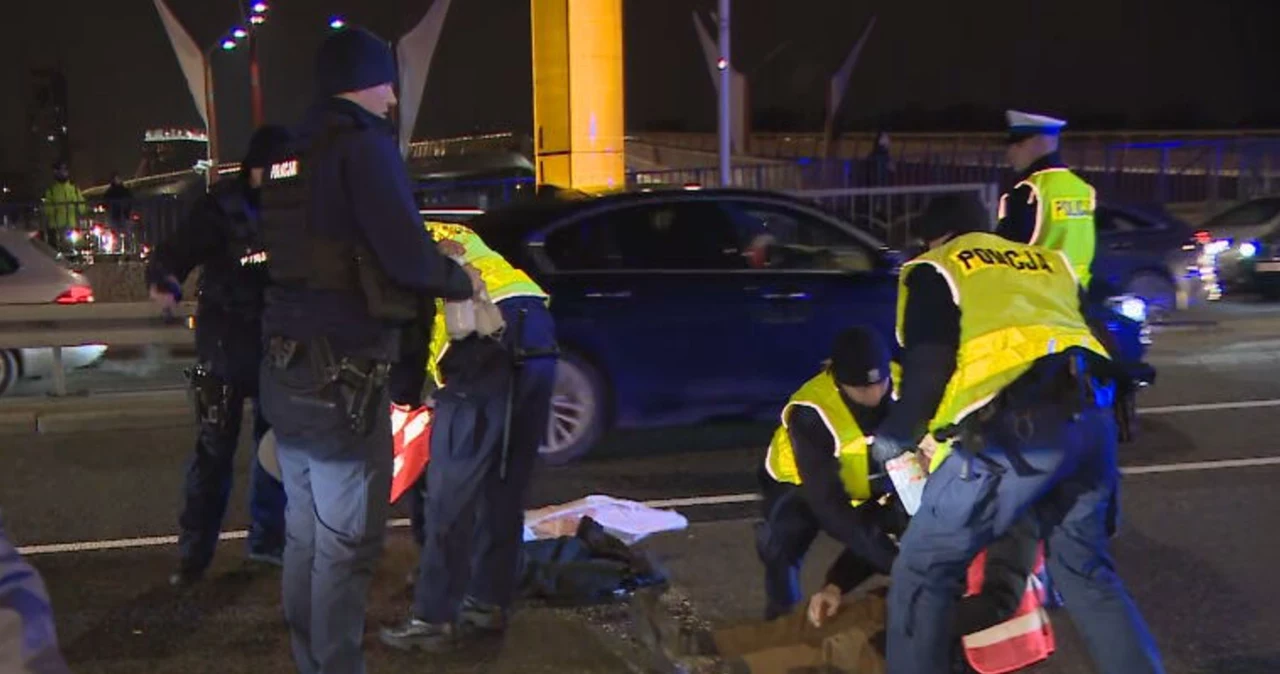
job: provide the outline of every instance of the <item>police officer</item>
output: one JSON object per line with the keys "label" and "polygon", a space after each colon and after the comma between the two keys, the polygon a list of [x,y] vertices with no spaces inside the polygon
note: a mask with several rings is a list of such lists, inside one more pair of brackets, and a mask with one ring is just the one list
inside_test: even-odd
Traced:
{"label": "police officer", "polygon": [[1080,284],[1065,254],[983,233],[988,214],[971,195],[934,198],[919,223],[930,250],[904,266],[899,299],[898,335],[904,351],[902,396],[876,434],[871,453],[874,460],[887,461],[914,447],[927,432],[953,441],[953,450],[937,452],[919,509],[902,539],[889,593],[888,672],[895,674],[946,671],[952,628],[949,618],[970,559],[1028,512],[1038,520],[1047,544],[1049,571],[1101,672],[1112,674],[1164,671],[1148,628],[1120,580],[1109,552],[1112,508],[1119,482],[1109,360],[1082,317]]}
{"label": "police officer", "polygon": [[1095,254],[1096,238],[1094,219],[1096,192],[1092,186],[1067,167],[1059,152],[1059,138],[1066,121],[1046,116],[1011,110],[1006,113],[1009,129],[1007,156],[1017,175],[1015,187],[1000,198],[998,233],[1007,239],[1063,251],[1069,258],[1083,286],[1088,290],[1091,280],[1090,267]]}
{"label": "police officer", "polygon": [[302,674],[351,674],[365,671],[362,645],[368,590],[384,541],[393,463],[386,385],[388,366],[398,357],[400,329],[436,297],[464,300],[476,292],[468,272],[442,255],[421,225],[406,168],[388,117],[395,102],[396,67],[389,44],[369,31],[352,27],[327,37],[316,60],[317,100],[298,129],[293,150],[274,156],[262,194],[271,279],[263,321],[266,351],[261,374],[264,411],[275,432],[277,457],[288,497],[283,597],[295,665]]}
{"label": "police officer", "polygon": [[789,613],[801,598],[799,574],[805,554],[820,530],[842,543],[844,551],[827,573],[827,586],[838,588],[837,597],[876,573],[888,574],[898,551],[888,532],[900,532],[906,518],[896,501],[881,506],[877,498],[887,493],[882,480],[874,486],[866,441],[888,412],[889,350],[877,333],[857,326],[837,335],[828,364],[793,395],[782,410],[782,424],[775,432],[759,476],[763,495],[764,521],[757,526],[757,550],[765,569],[766,621]]}
{"label": "police officer", "polygon": [[[258,367],[262,356],[260,323],[267,272],[259,229],[259,192],[269,152],[287,142],[288,132],[281,127],[265,126],[254,133],[238,179],[218,181],[195,205],[184,227],[157,247],[146,271],[151,298],[169,310],[181,298],[181,285],[194,268],[201,267],[196,328],[198,362],[189,375],[199,423],[195,452],[186,476],[179,534],[180,563],[169,581],[178,587],[199,581],[212,560],[228,502],[245,398],[254,398],[254,439],[259,442],[268,429],[258,402]],[[282,486],[254,457],[249,490],[251,522],[248,538],[249,559],[280,566],[284,540],[285,495]]]}
{"label": "police officer", "polygon": [[504,631],[515,592],[519,551],[523,538],[523,506],[540,444],[545,440],[555,378],[555,327],[548,308],[548,296],[527,274],[511,265],[467,226],[431,222],[427,227],[444,252],[479,270],[489,298],[500,311],[505,325],[498,340],[472,336],[450,342],[443,310],[437,311],[430,347],[432,376],[444,387],[436,390],[430,461],[427,470],[421,534],[422,547],[411,615],[401,624],[382,629],[381,640],[392,647],[440,652],[473,638],[493,635]]}

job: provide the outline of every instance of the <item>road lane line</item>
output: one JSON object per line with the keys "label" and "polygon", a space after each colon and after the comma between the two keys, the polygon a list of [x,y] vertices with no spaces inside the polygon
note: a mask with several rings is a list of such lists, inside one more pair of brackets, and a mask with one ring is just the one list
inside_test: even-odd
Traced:
{"label": "road lane line", "polygon": [[[115,550],[175,545],[179,538],[174,535],[120,539],[31,545],[17,548],[20,554],[28,556],[64,553]],[[1275,466],[1280,466],[1280,457],[1259,457],[1255,458],[1232,459],[1122,467],[1121,472],[1125,475],[1145,475]],[[741,504],[757,502],[761,497],[754,493],[742,493],[650,500],[640,502],[644,505],[655,508],[673,508]],[[247,530],[223,532],[218,538],[222,541],[247,539]],[[411,519],[398,518],[387,521],[390,528],[402,528],[410,526]]]}
{"label": "road lane line", "polygon": [[1245,409],[1253,409],[1273,407],[1280,407],[1280,399],[1264,399],[1260,400],[1254,400],[1214,403],[1201,403],[1138,408],[1137,412],[1141,415],[1158,415],[1206,411]]}

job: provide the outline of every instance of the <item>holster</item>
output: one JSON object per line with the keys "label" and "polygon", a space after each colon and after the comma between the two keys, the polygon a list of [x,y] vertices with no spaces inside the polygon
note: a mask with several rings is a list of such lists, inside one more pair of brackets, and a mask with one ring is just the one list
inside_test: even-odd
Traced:
{"label": "holster", "polygon": [[286,369],[298,356],[308,357],[308,364],[318,385],[314,395],[327,404],[337,404],[346,417],[352,433],[360,437],[368,436],[372,432],[377,413],[386,414],[382,398],[390,367],[388,361],[350,356],[335,356],[328,339],[321,337],[304,344],[296,340],[274,336],[268,341],[267,356],[269,366],[275,369]]}
{"label": "holster", "polygon": [[221,431],[226,429],[229,423],[229,400],[231,396],[231,386],[222,378],[213,373],[208,362],[202,361],[183,372],[188,382],[188,399],[192,406],[198,423],[203,427]]}

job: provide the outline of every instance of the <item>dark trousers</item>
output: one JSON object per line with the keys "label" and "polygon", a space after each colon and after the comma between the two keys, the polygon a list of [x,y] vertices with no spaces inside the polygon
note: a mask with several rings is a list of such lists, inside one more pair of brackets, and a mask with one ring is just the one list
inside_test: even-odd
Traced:
{"label": "dark trousers", "polygon": [[[816,515],[805,500],[800,488],[794,485],[777,482],[762,474],[764,521],[757,526],[756,537],[757,551],[765,570],[766,609],[765,620],[772,620],[791,612],[802,599],[800,576],[804,558],[822,527]],[[846,551],[840,562],[848,572],[847,582],[858,583],[876,574],[875,568],[860,558],[856,551]],[[878,522],[876,510],[881,507],[874,503],[866,503],[854,511],[867,517],[867,522],[850,522],[849,526],[870,527],[873,522]]]}
{"label": "dark trousers", "polygon": [[365,670],[362,648],[368,594],[384,542],[393,464],[391,432],[385,390],[374,409],[380,410],[368,435],[358,436],[351,431],[343,408],[321,390],[321,383],[311,368],[307,354],[300,354],[295,363],[280,371],[264,364],[261,381],[263,408],[276,433],[278,457],[287,497],[286,515],[287,531],[282,582],[284,614],[290,631],[294,663],[301,674],[362,674]]}
{"label": "dark trousers", "polygon": [[1092,409],[1073,419],[1063,407],[1046,405],[1027,409],[1004,411],[984,426],[985,447],[978,458],[957,449],[927,481],[921,506],[903,538],[900,556],[894,566],[889,599],[888,661],[891,674],[947,671],[954,630],[953,611],[962,592],[967,567],[975,554],[1029,513],[1038,520],[1047,548],[1049,572],[1102,674],[1140,674],[1164,672],[1154,641],[1143,619],[1123,585],[1108,549],[1119,475],[1116,454],[1116,425],[1110,409]]}
{"label": "dark trousers", "polygon": [[[497,607],[507,608],[514,598],[519,554],[523,536],[523,510],[538,451],[546,435],[555,376],[554,358],[531,358],[515,370],[507,475],[505,481],[498,476],[508,393],[504,385],[488,391],[451,391],[448,385],[437,393],[431,440],[431,457],[427,468],[419,578],[415,585],[414,616],[431,623],[453,622],[463,596]],[[538,300],[515,298],[498,303],[508,327],[505,339],[510,347],[518,340],[528,349],[545,349],[554,344],[554,325],[544,304]],[[491,379],[512,383],[510,376]]]}
{"label": "dark trousers", "polygon": [[[221,424],[202,423],[185,479],[182,511],[179,518],[179,545],[183,568],[193,571],[203,571],[210,563],[215,551],[229,499],[246,395],[242,387],[232,386],[226,405],[226,421]],[[249,496],[251,521],[248,536],[250,553],[279,554],[284,544],[285,530],[284,514],[285,496],[283,485],[268,473],[259,462],[256,451],[251,454]],[[253,435],[255,448],[269,427],[255,398]]]}

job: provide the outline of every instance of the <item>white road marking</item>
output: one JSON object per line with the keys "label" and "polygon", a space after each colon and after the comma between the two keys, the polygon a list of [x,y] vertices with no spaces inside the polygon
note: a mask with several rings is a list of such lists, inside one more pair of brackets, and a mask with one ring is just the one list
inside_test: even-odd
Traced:
{"label": "white road marking", "polygon": [[1254,400],[1214,403],[1202,403],[1138,408],[1137,412],[1141,415],[1153,415],[1172,414],[1188,412],[1264,408],[1280,406],[1280,399],[1263,399],[1261,400]]}
{"label": "white road marking", "polygon": [[[20,554],[28,556],[74,552],[84,552],[164,546],[177,544],[178,537],[174,535],[121,539],[33,545],[17,548]],[[1280,465],[1280,457],[1259,457],[1255,458],[1232,459],[1122,467],[1121,472],[1126,475],[1144,475],[1274,466]],[[652,500],[641,502],[646,506],[657,508],[676,508],[753,503],[760,500],[760,495],[753,493],[742,493]],[[243,530],[223,532],[218,539],[223,541],[247,539],[247,532]],[[410,520],[406,518],[388,520],[388,527],[403,528],[410,526]]]}

